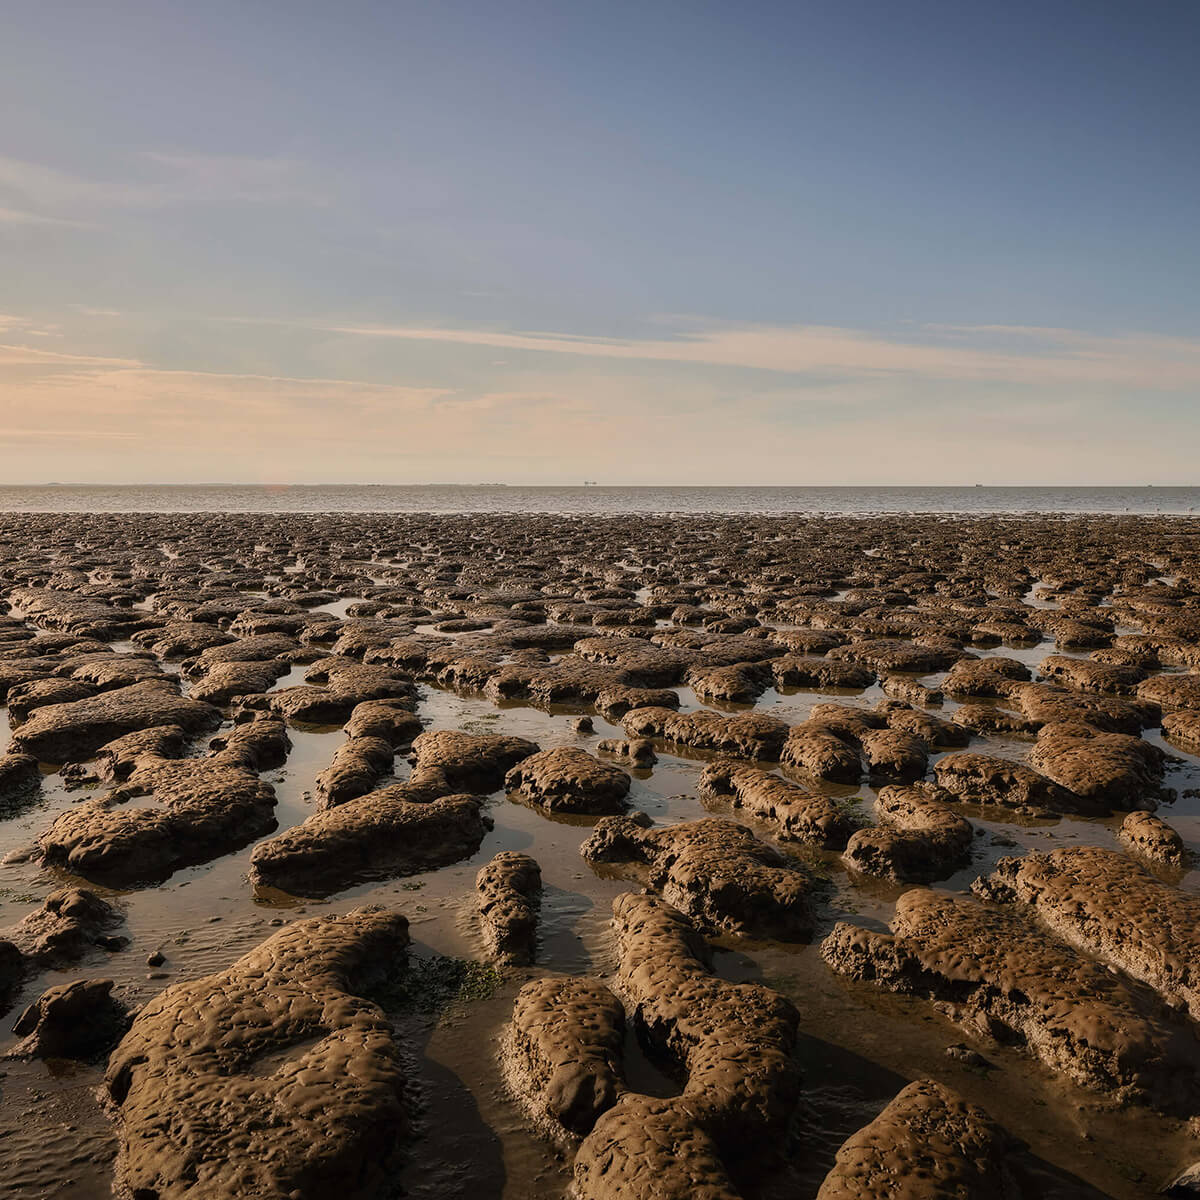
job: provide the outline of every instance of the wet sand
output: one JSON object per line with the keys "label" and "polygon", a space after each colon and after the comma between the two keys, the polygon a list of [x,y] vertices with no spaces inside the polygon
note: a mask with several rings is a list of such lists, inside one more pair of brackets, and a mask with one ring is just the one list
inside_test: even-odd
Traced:
{"label": "wet sand", "polygon": [[[660,686],[642,650],[671,650],[691,665],[654,664],[683,713],[766,714],[794,729],[821,703],[878,712],[886,675],[939,690],[952,668],[906,672],[897,645],[956,657],[1005,658],[1027,667],[1032,683],[1051,654],[1086,662],[1139,663],[1137,680],[1193,672],[1200,661],[1200,526],[1188,518],[811,518],[64,514],[7,516],[0,523],[0,561],[8,611],[0,663],[32,663],[30,678],[77,678],[81,655],[142,656],[186,698],[198,684],[193,652],[155,651],[155,632],[198,626],[232,640],[278,633],[290,647],[269,690],[219,706],[222,726],[190,738],[191,755],[304,682],[312,663],[332,655],[413,678],[424,728],[527,738],[541,747],[595,748],[629,731],[598,690]],[[449,865],[339,887],[317,899],[251,883],[255,851],[317,812],[316,781],[347,736],[340,721],[320,725],[289,719],[286,763],[256,773],[275,790],[274,829],[147,885],[116,887],[30,852],[61,817],[115,785],[104,779],[75,786],[62,761],[41,763],[41,789],[6,807],[0,833],[0,929],[11,929],[63,885],[87,886],[121,910],[128,947],[26,974],[4,1018],[1,1054],[18,1044],[11,1021],[52,984],[108,977],[133,1011],[172,985],[220,972],[291,922],[380,904],[409,918],[409,974],[453,982],[419,988],[412,1004],[382,1002],[405,1064],[412,1122],[378,1195],[532,1198],[564,1196],[571,1179],[571,1155],[542,1137],[505,1081],[499,1048],[521,986],[548,973],[613,979],[618,967],[611,919],[613,899],[642,885],[638,873],[580,857],[598,816],[556,812],[493,787],[483,808],[492,825],[474,851]],[[699,798],[698,778],[716,752],[656,739],[657,762],[644,768],[601,753],[632,776],[627,803],[658,826],[719,816],[742,823],[823,879],[811,942],[787,943],[711,931],[718,977],[761,982],[796,1005],[802,1083],[782,1162],[742,1187],[746,1196],[815,1197],[840,1145],[914,1079],[936,1078],[1028,1145],[1023,1161],[1046,1195],[1135,1197],[1150,1194],[1200,1155],[1189,1111],[1167,1112],[1085,1088],[1016,1045],[966,1032],[933,1003],[833,973],[819,947],[838,921],[886,932],[908,884],[848,872],[838,850],[779,840],[777,825]],[[106,1063],[10,1058],[0,1068],[0,1164],[12,1196],[94,1197],[111,1194],[119,1128],[99,1100]],[[952,806],[976,828],[970,864],[933,883],[936,892],[962,897],[1004,857],[1087,844],[1126,852],[1117,837],[1127,806],[1100,817],[958,800]],[[874,681],[856,690],[763,686],[752,704],[697,696],[688,672],[747,662],[756,641],[778,658],[804,630],[831,633],[829,657],[864,664]],[[493,964],[477,913],[476,873],[501,850],[524,851],[540,864],[543,886],[534,965]],[[1162,737],[1161,712],[1147,711],[1136,737],[1168,755],[1160,778],[1141,784],[1136,804],[1156,808],[1192,852],[1200,852],[1199,759]],[[768,759],[759,766],[845,803],[867,825],[885,777],[836,784]],[[633,1093],[678,1096],[682,1083],[628,1034],[625,1073]],[[969,751],[1028,765],[1034,737],[975,733]],[[928,711],[950,722],[965,703],[1020,715],[1023,701],[1016,694],[949,696]],[[1066,696],[1137,702],[1137,681],[1108,692],[1065,686]],[[376,789],[404,783],[413,771],[402,748]],[[16,746],[38,707],[24,722],[0,721],[0,751]],[[1165,875],[1172,889],[1200,892],[1200,874],[1189,867]],[[945,1053],[964,1041],[991,1065],[985,1069]],[[614,655],[576,652],[572,644],[613,638]],[[929,747],[926,780],[957,750]],[[86,780],[97,768],[87,752],[71,759]],[[544,629],[557,631],[550,649],[528,649]],[[465,973],[437,957],[487,965]],[[154,791],[127,802],[154,807]]]}

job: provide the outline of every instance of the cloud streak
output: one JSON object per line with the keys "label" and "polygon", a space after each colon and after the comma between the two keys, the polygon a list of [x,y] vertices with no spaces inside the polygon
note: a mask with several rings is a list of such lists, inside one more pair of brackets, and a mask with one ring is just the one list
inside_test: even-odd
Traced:
{"label": "cloud streak", "polygon": [[[833,326],[750,326],[715,328],[664,339],[626,339],[538,332],[348,325],[330,325],[325,331],[358,337],[431,342],[557,355],[749,369],[782,373],[849,377],[910,376],[940,380],[1047,385],[1080,385],[1171,390],[1200,386],[1200,341],[1143,334],[1105,336],[1070,330],[1001,326],[922,326],[924,339],[888,337],[865,331]],[[975,344],[963,345],[957,335],[974,336]]]}

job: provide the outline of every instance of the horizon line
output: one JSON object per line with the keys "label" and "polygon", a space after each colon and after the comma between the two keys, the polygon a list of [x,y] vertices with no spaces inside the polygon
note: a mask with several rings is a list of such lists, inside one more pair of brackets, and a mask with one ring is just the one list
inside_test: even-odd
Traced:
{"label": "horizon line", "polygon": [[1079,483],[834,483],[745,483],[723,484],[567,482],[559,483],[459,482],[451,481],[410,483],[373,481],[301,481],[279,482],[233,481],[172,482],[158,481],[134,482],[70,481],[55,481],[0,484],[0,489],[89,488],[244,488],[267,489],[368,487],[429,489],[438,488],[483,489],[487,488],[608,490],[781,490],[884,489],[1002,490],[1035,489],[1082,490],[1102,488],[1127,489],[1200,489],[1200,483],[1129,483],[1107,482]]}

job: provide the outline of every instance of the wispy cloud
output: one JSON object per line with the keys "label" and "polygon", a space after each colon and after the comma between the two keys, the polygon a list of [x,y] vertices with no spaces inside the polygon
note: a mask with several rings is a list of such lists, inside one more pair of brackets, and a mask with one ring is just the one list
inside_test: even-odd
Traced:
{"label": "wispy cloud", "polygon": [[319,208],[330,203],[329,180],[303,161],[281,156],[211,155],[181,152],[147,151],[132,155],[116,165],[117,173],[104,179],[0,154],[0,224],[96,228],[96,213],[112,210],[153,210],[181,204],[238,205],[300,205]]}
{"label": "wispy cloud", "polygon": [[144,366],[139,360],[114,357],[58,352],[22,345],[0,344],[0,367],[25,366],[90,366],[113,369],[122,368],[134,368]]}
{"label": "wispy cloud", "polygon": [[832,326],[736,326],[711,328],[664,339],[634,339],[538,332],[351,325],[332,325],[328,331],[360,337],[435,342],[539,353],[742,368],[787,373],[863,378],[898,375],[944,380],[1050,385],[1089,385],[1173,390],[1200,385],[1200,341],[1143,334],[1105,336],[1070,330],[999,326],[924,326],[905,338]]}
{"label": "wispy cloud", "polygon": [[79,220],[2,207],[0,207],[0,226],[47,226],[77,228],[78,229],[95,228],[94,223]]}

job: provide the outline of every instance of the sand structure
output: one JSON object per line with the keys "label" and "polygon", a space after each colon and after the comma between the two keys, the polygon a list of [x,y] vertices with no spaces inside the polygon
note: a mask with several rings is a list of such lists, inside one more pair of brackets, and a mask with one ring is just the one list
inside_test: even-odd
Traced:
{"label": "sand structure", "polygon": [[211,514],[9,514],[0,519],[0,1044],[0,1156],[6,1196],[161,1200],[443,1197],[603,1200],[1111,1197],[1197,1194],[1200,1173],[1200,771],[1200,524],[1174,517],[310,515]]}

